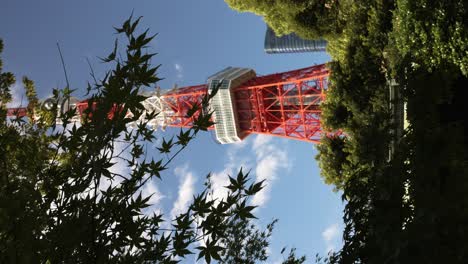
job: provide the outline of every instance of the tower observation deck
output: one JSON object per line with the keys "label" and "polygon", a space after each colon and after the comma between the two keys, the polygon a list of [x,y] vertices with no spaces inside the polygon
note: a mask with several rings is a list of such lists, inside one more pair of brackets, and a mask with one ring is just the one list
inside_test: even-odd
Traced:
{"label": "tower observation deck", "polygon": [[[239,68],[229,67],[209,77],[206,84],[184,87],[176,89],[143,93],[147,98],[143,103],[146,111],[159,113],[153,120],[149,120],[149,124],[155,128],[176,127],[192,127],[194,118],[201,112],[199,112],[188,118],[188,112],[194,104],[200,105],[205,95],[212,92],[215,87],[219,87],[218,91],[210,101],[210,107],[213,112],[214,125],[209,129],[214,130],[218,143],[225,144],[241,141],[250,134],[263,134],[305,141],[315,143],[319,142],[322,132],[320,119],[321,115],[320,104],[324,100],[328,85],[329,70],[323,64],[290,71],[261,76],[257,76],[254,70],[246,68]],[[75,120],[80,121],[80,116],[88,106],[86,100],[80,101],[73,97],[67,103],[62,102],[57,111],[63,111],[71,107],[77,108]],[[7,114],[9,116],[23,116],[27,113],[25,108],[9,108]],[[42,103],[46,105],[49,99],[45,99]]]}

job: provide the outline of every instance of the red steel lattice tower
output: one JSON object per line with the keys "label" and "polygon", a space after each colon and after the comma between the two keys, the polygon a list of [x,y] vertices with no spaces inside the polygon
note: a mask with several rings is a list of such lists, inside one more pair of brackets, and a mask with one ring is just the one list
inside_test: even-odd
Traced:
{"label": "red steel lattice tower", "polygon": [[[149,98],[143,103],[147,111],[155,111],[161,113],[149,123],[156,127],[192,127],[194,118],[188,118],[187,113],[194,104],[200,105],[205,95],[217,87],[218,91],[210,102],[210,107],[213,112],[214,126],[209,129],[215,130],[216,138],[222,144],[240,141],[250,134],[263,134],[311,142],[318,143],[322,132],[320,119],[321,115],[320,105],[323,101],[328,87],[328,78],[329,72],[325,65],[318,65],[300,69],[257,77],[253,69],[228,67],[208,78],[207,84],[179,88],[164,92],[160,91],[145,94]],[[77,113],[81,114],[88,105],[86,100],[75,104],[78,109]],[[8,110],[9,115],[19,115],[25,111],[18,108]],[[195,113],[195,117],[200,113]]]}
{"label": "red steel lattice tower", "polygon": [[320,104],[325,99],[325,93],[328,87],[328,71],[325,65],[319,65],[302,69],[259,77],[253,78],[245,83],[234,89],[235,101],[240,128],[247,134],[265,134],[318,143],[321,135],[321,124],[320,119],[321,115]]}

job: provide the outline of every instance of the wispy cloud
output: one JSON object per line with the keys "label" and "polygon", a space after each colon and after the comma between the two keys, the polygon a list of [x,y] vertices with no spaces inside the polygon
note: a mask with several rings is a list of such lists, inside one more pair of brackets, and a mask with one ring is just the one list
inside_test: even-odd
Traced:
{"label": "wispy cloud", "polygon": [[325,243],[327,252],[335,250],[338,243],[338,241],[340,233],[340,228],[339,224],[335,223],[327,227],[322,233],[322,237]]}
{"label": "wispy cloud", "polygon": [[[123,135],[114,143],[114,151],[115,155],[120,154],[120,158],[115,157],[110,161],[115,164],[108,169],[112,173],[121,175],[126,176],[131,172],[131,168],[128,167],[126,162],[122,158],[130,159],[130,154],[129,149],[125,149],[128,143],[123,142]],[[115,186],[119,185],[123,178],[116,176],[112,181],[106,177],[102,177],[100,183],[99,190],[106,190],[110,186]]]}
{"label": "wispy cloud", "polygon": [[[261,136],[252,137],[240,143],[234,144],[227,146],[227,160],[222,170],[212,173],[210,179],[212,190],[210,198],[218,201],[227,195],[228,189],[224,187],[229,185],[229,181],[228,174],[235,178],[241,166],[246,173],[249,168],[253,168],[251,176],[255,176],[256,181],[265,180],[266,187],[252,198],[252,205],[265,206],[268,201],[270,193],[274,180],[278,178],[281,169],[289,168],[290,164],[287,153],[272,141],[272,137]],[[199,244],[204,246],[204,241],[200,241]]]}
{"label": "wispy cloud", "polygon": [[[228,149],[228,160],[225,165],[223,170],[211,174],[211,182],[213,191],[212,198],[217,199],[224,198],[228,191],[225,186],[229,185],[228,174],[235,177],[241,166],[245,171],[251,167],[257,181],[265,180],[265,187],[252,198],[252,204],[258,206],[265,206],[268,200],[274,181],[278,178],[280,170],[288,168],[290,164],[287,153],[277,145],[273,143],[272,138],[268,136],[259,135],[254,138],[253,142],[249,139],[248,143],[251,143],[251,150],[243,150],[248,144],[244,142],[239,144],[230,145]],[[254,165],[251,161],[255,161]]]}
{"label": "wispy cloud", "polygon": [[[115,157],[111,159],[111,162],[115,164],[109,168],[109,171],[114,174],[118,174],[112,180],[106,177],[101,177],[99,188],[101,190],[106,190],[110,186],[114,187],[119,186],[123,179],[120,175],[128,178],[134,168],[128,166],[127,162],[122,159],[131,159],[131,155],[130,152],[131,148],[127,148],[128,143],[124,142],[123,136],[114,142],[114,151],[115,155],[119,155],[120,158]],[[142,196],[145,197],[151,196],[150,200],[147,202],[152,205],[148,207],[143,210],[143,213],[149,215],[155,212],[160,213],[162,209],[160,201],[166,196],[160,192],[156,184],[157,180],[153,179],[145,183],[145,184],[141,189]],[[139,192],[132,197],[136,198],[138,196]]]}
{"label": "wispy cloud", "polygon": [[160,201],[165,197],[159,190],[156,184],[155,179],[152,179],[152,180],[146,183],[142,189],[142,196],[145,197],[151,196],[150,200],[147,202],[152,205],[151,206],[147,208],[145,208],[144,213],[148,215],[150,215],[154,213],[161,213],[161,206]]}
{"label": "wispy cloud", "polygon": [[176,64],[175,62],[174,67],[176,71],[176,75],[177,79],[183,79],[183,68],[181,64],[177,63]]}
{"label": "wispy cloud", "polygon": [[176,167],[174,171],[175,173],[180,179],[178,191],[178,196],[175,202],[171,211],[171,219],[182,213],[186,211],[192,199],[194,194],[195,184],[195,178],[192,172],[188,170],[188,166],[186,165],[181,167]]}
{"label": "wispy cloud", "polygon": [[288,168],[290,164],[285,151],[278,146],[272,143],[272,138],[264,135],[258,135],[255,139],[252,148],[256,155],[257,165],[255,172],[257,181],[265,180],[265,187],[253,197],[252,204],[258,206],[264,206],[269,199],[270,194],[273,183],[278,178],[279,170]]}
{"label": "wispy cloud", "polygon": [[245,170],[251,166],[248,162],[248,157],[244,155],[238,155],[243,149],[246,145],[245,143],[240,143],[227,146],[227,155],[228,159],[224,166],[224,169],[220,171],[212,173],[210,178],[212,189],[211,199],[219,200],[227,195],[228,189],[224,187],[229,185],[229,175],[235,177],[241,167]]}

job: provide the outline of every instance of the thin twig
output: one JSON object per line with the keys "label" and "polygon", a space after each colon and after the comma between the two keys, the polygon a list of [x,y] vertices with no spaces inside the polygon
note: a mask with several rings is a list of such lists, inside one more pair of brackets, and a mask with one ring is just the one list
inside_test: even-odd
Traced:
{"label": "thin twig", "polygon": [[98,82],[97,83],[97,78],[96,78],[94,70],[90,62],[88,57],[86,57],[86,60],[88,65],[90,69],[90,72],[91,76],[93,79],[95,83],[95,86],[97,86]]}
{"label": "thin twig", "polygon": [[67,88],[71,88],[70,87],[69,81],[66,69],[64,60],[61,50],[59,43],[57,41],[57,46],[59,53],[61,59],[62,65],[64,72],[67,85]]}

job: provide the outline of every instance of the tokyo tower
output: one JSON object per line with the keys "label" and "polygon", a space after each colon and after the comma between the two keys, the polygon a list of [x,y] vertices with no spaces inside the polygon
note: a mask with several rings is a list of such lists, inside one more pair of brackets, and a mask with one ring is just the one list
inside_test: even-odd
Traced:
{"label": "tokyo tower", "polygon": [[[213,112],[214,125],[210,129],[214,130],[218,143],[225,144],[241,141],[250,134],[262,134],[318,143],[322,134],[320,105],[325,98],[325,94],[328,88],[328,80],[329,70],[323,64],[290,71],[261,76],[257,76],[254,70],[247,68],[239,68],[229,67],[209,77],[206,84],[152,92],[143,94],[148,98],[143,102],[146,111],[159,113],[153,120],[149,120],[149,124],[154,127],[191,127],[193,123],[193,117],[188,117],[188,112],[194,104],[200,104],[205,95],[218,87],[218,91],[210,101],[210,108]],[[70,106],[77,109],[75,121],[81,120],[80,116],[88,106],[86,100],[80,101],[74,97],[58,105],[58,111],[68,110]],[[8,108],[7,116],[26,116],[27,108]],[[42,100],[42,105],[47,108],[50,99]],[[193,116],[197,116],[196,112]]]}

